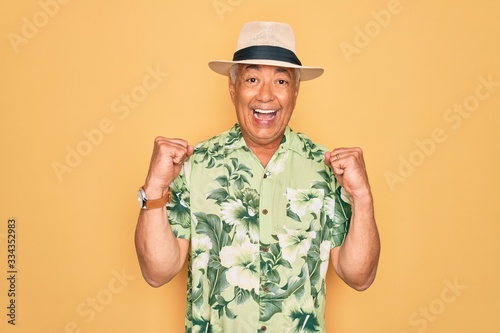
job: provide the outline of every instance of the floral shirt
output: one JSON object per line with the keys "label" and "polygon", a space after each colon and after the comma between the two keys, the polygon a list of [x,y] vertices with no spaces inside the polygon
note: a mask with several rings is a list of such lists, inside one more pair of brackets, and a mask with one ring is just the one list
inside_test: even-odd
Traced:
{"label": "floral shirt", "polygon": [[232,129],[197,145],[193,154],[184,165],[182,172],[172,185],[173,197],[168,207],[169,221],[176,237],[190,240],[186,324],[186,332],[227,332],[234,333],[257,332],[325,332],[324,315],[326,287],[325,278],[330,259],[330,249],[342,244],[348,231],[351,209],[349,199],[324,161],[325,148],[315,144],[302,134],[286,129],[281,145],[265,168],[245,144],[239,125],[235,125]]}

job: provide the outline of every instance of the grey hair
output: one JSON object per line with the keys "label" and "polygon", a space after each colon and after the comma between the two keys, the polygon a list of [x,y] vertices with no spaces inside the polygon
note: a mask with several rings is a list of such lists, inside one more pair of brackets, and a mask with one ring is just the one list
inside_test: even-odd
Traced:
{"label": "grey hair", "polygon": [[[231,66],[229,72],[229,76],[231,80],[232,83],[235,84],[239,67],[240,64],[235,64]],[[297,84],[299,83],[300,79],[300,69],[298,68],[294,68],[296,83]]]}

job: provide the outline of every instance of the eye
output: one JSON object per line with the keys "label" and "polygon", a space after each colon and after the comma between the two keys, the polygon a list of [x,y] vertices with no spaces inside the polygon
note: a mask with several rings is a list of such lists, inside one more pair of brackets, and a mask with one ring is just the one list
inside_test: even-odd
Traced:
{"label": "eye", "polygon": [[249,78],[248,77],[247,82],[253,83],[257,82],[257,79],[253,77]]}
{"label": "eye", "polygon": [[278,82],[279,85],[284,85],[288,83],[289,82],[283,79],[279,79]]}

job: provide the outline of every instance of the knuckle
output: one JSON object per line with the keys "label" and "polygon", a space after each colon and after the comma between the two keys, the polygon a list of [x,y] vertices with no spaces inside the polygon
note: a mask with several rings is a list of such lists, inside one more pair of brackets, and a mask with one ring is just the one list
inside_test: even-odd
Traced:
{"label": "knuckle", "polygon": [[156,136],[154,140],[155,144],[159,144],[163,142],[165,139],[165,138],[161,136]]}

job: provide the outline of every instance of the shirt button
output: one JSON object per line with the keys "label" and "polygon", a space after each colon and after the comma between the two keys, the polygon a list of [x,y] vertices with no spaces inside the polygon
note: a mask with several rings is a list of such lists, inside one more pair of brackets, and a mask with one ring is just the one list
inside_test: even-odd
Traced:
{"label": "shirt button", "polygon": [[265,252],[268,252],[269,250],[269,248],[267,246],[263,248],[264,253]]}
{"label": "shirt button", "polygon": [[270,177],[271,174],[268,170],[266,173],[265,171],[264,178],[264,179],[268,179],[266,178]]}
{"label": "shirt button", "polygon": [[267,327],[265,326],[263,326],[259,329],[262,331],[266,331]]}
{"label": "shirt button", "polygon": [[266,215],[268,214],[268,210],[267,209],[263,209],[262,212],[265,216]]}

